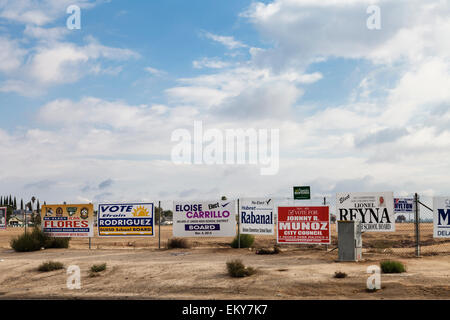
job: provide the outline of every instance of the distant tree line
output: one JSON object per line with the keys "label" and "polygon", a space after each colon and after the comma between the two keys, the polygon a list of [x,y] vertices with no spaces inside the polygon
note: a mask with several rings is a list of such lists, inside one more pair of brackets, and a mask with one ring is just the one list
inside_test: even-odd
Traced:
{"label": "distant tree line", "polygon": [[[34,197],[27,203],[24,203],[23,197],[20,201],[20,206],[19,208],[16,196],[8,195],[10,196],[0,196],[0,207],[7,207],[7,215],[6,220],[9,221],[14,211],[19,209],[22,211],[27,210],[32,211],[31,218],[29,222],[36,224],[40,224],[40,216],[41,208],[40,201]],[[34,213],[33,209],[34,205],[36,214]]]}

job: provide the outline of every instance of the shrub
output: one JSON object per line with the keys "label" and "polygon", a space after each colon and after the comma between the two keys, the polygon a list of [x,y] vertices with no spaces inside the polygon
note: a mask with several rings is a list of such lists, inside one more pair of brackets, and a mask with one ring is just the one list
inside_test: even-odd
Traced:
{"label": "shrub", "polygon": [[50,261],[42,263],[38,268],[38,271],[45,272],[47,272],[62,269],[64,268],[63,264],[59,262]]}
{"label": "shrub", "polygon": [[17,252],[25,252],[36,251],[41,249],[41,244],[39,240],[32,236],[33,235],[29,233],[25,234],[25,233],[15,238],[13,238],[10,243],[11,247]]}
{"label": "shrub", "polygon": [[18,252],[23,252],[36,251],[42,248],[68,248],[69,244],[70,238],[56,238],[47,236],[39,227],[35,227],[31,233],[24,233],[16,238],[11,240],[10,244],[13,249]]}
{"label": "shrub", "polygon": [[241,262],[243,261],[236,259],[238,260],[234,260],[227,262],[227,270],[229,275],[233,277],[244,277],[252,275],[256,273],[255,269],[251,267],[245,267],[245,265]]}
{"label": "shrub", "polygon": [[106,270],[106,265],[107,267],[106,263],[102,263],[104,264],[96,265],[92,265],[90,271],[95,273],[100,272]]}
{"label": "shrub", "polygon": [[45,243],[45,248],[68,248],[69,246],[69,244],[70,238],[59,238],[51,237],[53,238],[49,238]]}
{"label": "shrub", "polygon": [[183,248],[190,248],[191,246],[188,240],[183,238],[173,238],[168,240],[167,247],[168,249]]}
{"label": "shrub", "polygon": [[[254,242],[255,238],[253,235],[245,234],[241,234],[240,237],[240,248],[250,248]],[[232,248],[239,248],[239,236],[236,236],[230,244]]]}
{"label": "shrub", "polygon": [[347,276],[348,275],[344,272],[337,271],[336,273],[335,271],[334,278],[346,278]]}
{"label": "shrub", "polygon": [[265,248],[261,248],[255,251],[257,252],[254,253],[259,254],[263,254],[261,255],[268,254],[277,254],[281,252],[281,251],[278,246],[274,246],[273,249]]}
{"label": "shrub", "polygon": [[380,266],[383,273],[399,273],[406,272],[406,268],[405,268],[404,264],[398,261],[382,261],[381,263],[380,261]]}

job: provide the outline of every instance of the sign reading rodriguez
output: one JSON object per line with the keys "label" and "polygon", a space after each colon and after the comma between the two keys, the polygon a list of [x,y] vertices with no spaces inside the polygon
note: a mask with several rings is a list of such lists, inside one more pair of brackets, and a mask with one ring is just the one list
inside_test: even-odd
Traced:
{"label": "sign reading rodriguez", "polygon": [[236,201],[226,201],[182,201],[174,202],[173,213],[173,237],[218,237],[235,236],[236,232]]}
{"label": "sign reading rodriguez", "polygon": [[263,199],[260,198],[256,199],[240,199],[239,205],[240,217],[240,234],[251,234],[274,235],[274,222],[273,203],[272,199]]}
{"label": "sign reading rodriguez", "polygon": [[337,193],[336,205],[337,211],[337,220],[349,221],[356,220],[361,221],[363,232],[391,232],[395,231],[394,205],[393,192],[356,192],[352,193]]}
{"label": "sign reading rodriguez", "polygon": [[314,207],[278,207],[278,218],[277,239],[277,243],[306,244],[330,244],[331,240],[330,231],[330,225],[329,206],[316,206]]}
{"label": "sign reading rodriguez", "polygon": [[99,236],[154,236],[154,203],[125,203],[123,204],[99,204],[98,217],[98,232]]}
{"label": "sign reading rodriguez", "polygon": [[434,214],[433,218],[434,230],[434,238],[450,238],[450,197],[433,197],[433,210]]}
{"label": "sign reading rodriguez", "polygon": [[93,235],[94,220],[93,213],[94,212],[92,204],[69,204],[67,205],[44,205],[41,210],[42,220],[41,225],[43,232],[52,237],[92,237]]}

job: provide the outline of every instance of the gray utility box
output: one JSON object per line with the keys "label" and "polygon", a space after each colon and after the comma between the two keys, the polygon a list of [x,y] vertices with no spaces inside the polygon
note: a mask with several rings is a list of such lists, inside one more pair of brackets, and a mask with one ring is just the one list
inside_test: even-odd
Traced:
{"label": "gray utility box", "polygon": [[362,259],[362,236],[361,221],[337,221],[338,233],[338,261],[357,261]]}

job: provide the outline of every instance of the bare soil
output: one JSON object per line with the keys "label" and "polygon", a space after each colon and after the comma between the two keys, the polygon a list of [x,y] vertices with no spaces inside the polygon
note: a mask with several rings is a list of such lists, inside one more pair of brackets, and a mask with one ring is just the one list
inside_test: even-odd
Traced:
{"label": "bare soil", "polygon": [[[363,262],[336,262],[338,251],[322,246],[283,246],[281,254],[257,255],[254,249],[230,249],[231,238],[189,238],[193,247],[189,249],[164,249],[165,244],[172,234],[172,226],[161,226],[161,250],[158,249],[158,235],[153,238],[92,238],[90,251],[88,239],[71,239],[70,249],[50,249],[26,253],[14,252],[9,245],[10,239],[22,233],[23,229],[0,230],[0,299],[81,299],[284,299],[450,299],[450,256],[447,252],[416,258],[411,255],[399,256],[389,250],[387,254],[384,249],[368,247],[363,250]],[[406,265],[407,272],[400,274],[381,274],[382,289],[372,293],[366,291],[367,267],[387,259],[399,260]],[[231,278],[226,271],[226,262],[233,259],[241,259],[245,265],[257,268],[257,274],[244,278]],[[67,277],[66,270],[69,265],[78,265],[81,270],[81,290],[69,290],[66,285]],[[39,265],[48,260],[63,262],[65,269],[44,273],[36,271]],[[276,243],[273,237],[257,237],[254,247],[267,247]],[[102,263],[107,263],[107,269],[94,277],[90,276],[90,266]],[[367,241],[382,240],[392,240],[384,234],[371,234]],[[346,278],[338,279],[333,277],[336,271],[348,273]]]}

